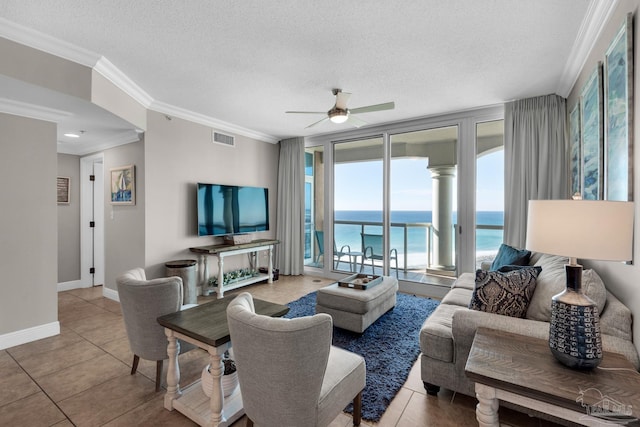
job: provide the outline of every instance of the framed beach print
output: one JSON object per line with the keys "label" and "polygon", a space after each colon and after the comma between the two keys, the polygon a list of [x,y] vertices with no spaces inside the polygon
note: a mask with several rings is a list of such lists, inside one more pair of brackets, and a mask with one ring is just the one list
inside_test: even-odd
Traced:
{"label": "framed beach print", "polygon": [[581,160],[582,160],[581,145],[581,138],[580,127],[581,123],[580,118],[580,104],[578,102],[570,113],[569,118],[570,158],[570,175],[571,196],[582,196],[582,177],[581,173],[582,169]]}
{"label": "framed beach print", "polygon": [[135,205],[135,166],[133,165],[121,166],[123,167],[113,168],[110,171],[110,182],[111,204],[116,205]]}
{"label": "framed beach print", "polygon": [[57,177],[57,204],[70,204],[70,177]]}
{"label": "framed beach print", "polygon": [[580,98],[582,150],[582,200],[602,200],[604,175],[603,170],[604,161],[603,150],[604,131],[603,126],[603,112],[602,87],[603,81],[602,62],[599,62],[587,81],[582,90]]}
{"label": "framed beach print", "polygon": [[605,54],[604,70],[606,110],[605,119],[606,124],[605,145],[605,199],[619,201],[629,201],[633,199],[633,125],[633,31],[632,26],[633,18],[632,14],[628,14],[625,21],[611,43]]}

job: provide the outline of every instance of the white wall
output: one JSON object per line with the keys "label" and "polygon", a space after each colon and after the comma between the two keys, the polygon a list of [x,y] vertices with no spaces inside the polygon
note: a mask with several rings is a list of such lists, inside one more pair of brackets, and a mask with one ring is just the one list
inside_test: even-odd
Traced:
{"label": "white wall", "polygon": [[[120,146],[104,151],[104,202],[105,210],[104,214],[105,228],[105,288],[116,290],[115,278],[125,271],[133,268],[145,266],[145,189],[146,185],[144,152],[145,148],[144,138],[141,141]],[[110,169],[131,164],[135,165],[135,205],[110,205]]]}
{"label": "white wall", "polygon": [[[196,212],[196,183],[200,182],[260,186],[269,188],[270,220],[270,231],[255,234],[255,238],[275,238],[275,226],[279,145],[257,141],[241,136],[236,136],[236,147],[228,147],[212,142],[212,128],[176,118],[169,120],[164,115],[150,110],[147,117],[147,130],[145,134],[145,189],[146,193],[145,234],[145,263],[149,277],[162,276],[165,271],[164,262],[178,259],[198,259],[187,248],[213,244],[220,238],[197,237]],[[236,263],[243,266],[247,265],[244,258],[229,258],[229,268],[233,268]],[[217,270],[216,264],[212,263],[212,274]]]}
{"label": "white wall", "polygon": [[78,156],[66,154],[57,154],[57,176],[70,177],[70,199],[69,204],[57,204],[58,222],[58,283],[68,282],[80,280],[80,162]]}
{"label": "white wall", "polygon": [[[0,212],[0,270],[2,274],[0,281],[0,349],[58,333],[57,310],[57,213],[56,190],[57,165],[56,142],[56,124],[0,113],[0,145],[2,152],[0,159],[0,198],[2,205]],[[27,341],[21,339],[21,334],[30,335]]]}
{"label": "white wall", "polygon": [[635,47],[634,51],[635,63],[634,77],[635,81],[634,97],[635,101],[635,109],[633,119],[636,128],[634,138],[634,199],[636,201],[635,214],[634,247],[635,265],[609,262],[585,262],[585,265],[593,267],[600,274],[609,290],[631,309],[635,320],[634,331],[634,343],[640,352],[640,208],[639,204],[640,198],[640,141],[638,129],[640,125],[640,64],[638,60],[640,51],[640,42],[638,28],[639,10],[640,0],[621,0],[591,52],[574,86],[568,99],[568,111],[572,110],[579,98],[580,91],[598,61],[604,61],[604,55],[607,48],[622,24],[628,12],[633,12],[635,17],[634,32]]}

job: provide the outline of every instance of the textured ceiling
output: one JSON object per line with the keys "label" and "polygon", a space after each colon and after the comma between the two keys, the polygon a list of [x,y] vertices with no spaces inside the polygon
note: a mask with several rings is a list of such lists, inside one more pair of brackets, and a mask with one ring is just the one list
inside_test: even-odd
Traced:
{"label": "textured ceiling", "polygon": [[349,124],[337,125],[327,122],[310,129],[304,128],[323,116],[284,114],[286,110],[326,111],[333,106],[332,87],[353,93],[348,106],[352,108],[395,100],[395,110],[362,114],[358,116],[372,125],[485,106],[521,98],[557,92],[581,26],[592,3],[588,0],[496,0],[322,1],[300,0],[275,1],[147,0],[1,0],[0,17],[104,56],[157,102],[278,138],[314,135],[350,128]]}

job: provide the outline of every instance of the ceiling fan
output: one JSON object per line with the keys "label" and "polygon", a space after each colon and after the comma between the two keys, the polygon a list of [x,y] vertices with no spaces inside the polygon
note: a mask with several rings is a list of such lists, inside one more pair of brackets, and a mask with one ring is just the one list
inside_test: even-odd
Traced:
{"label": "ceiling fan", "polygon": [[307,126],[306,128],[312,127],[328,120],[334,123],[343,123],[347,121],[355,127],[360,127],[368,123],[352,115],[356,114],[379,111],[392,109],[396,108],[394,102],[390,102],[351,109],[347,109],[347,102],[351,94],[344,92],[340,89],[333,89],[332,92],[336,97],[335,105],[328,112],[294,111],[286,111],[286,113],[299,114],[325,114],[328,116]]}

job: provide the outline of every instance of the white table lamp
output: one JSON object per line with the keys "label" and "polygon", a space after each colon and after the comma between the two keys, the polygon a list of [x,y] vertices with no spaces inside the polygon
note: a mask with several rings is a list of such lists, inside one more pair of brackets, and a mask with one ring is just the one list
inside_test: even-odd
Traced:
{"label": "white table lamp", "polygon": [[561,363],[574,368],[590,369],[595,367],[601,362],[602,354],[598,309],[594,302],[582,292],[582,266],[577,263],[577,259],[584,259],[618,261],[630,261],[632,257],[634,204],[629,202],[571,200],[530,200],[528,211],[527,234],[526,248],[532,251],[569,257],[569,264],[565,265],[566,277],[566,290],[552,298],[552,310],[550,326],[549,343],[552,353]]}

